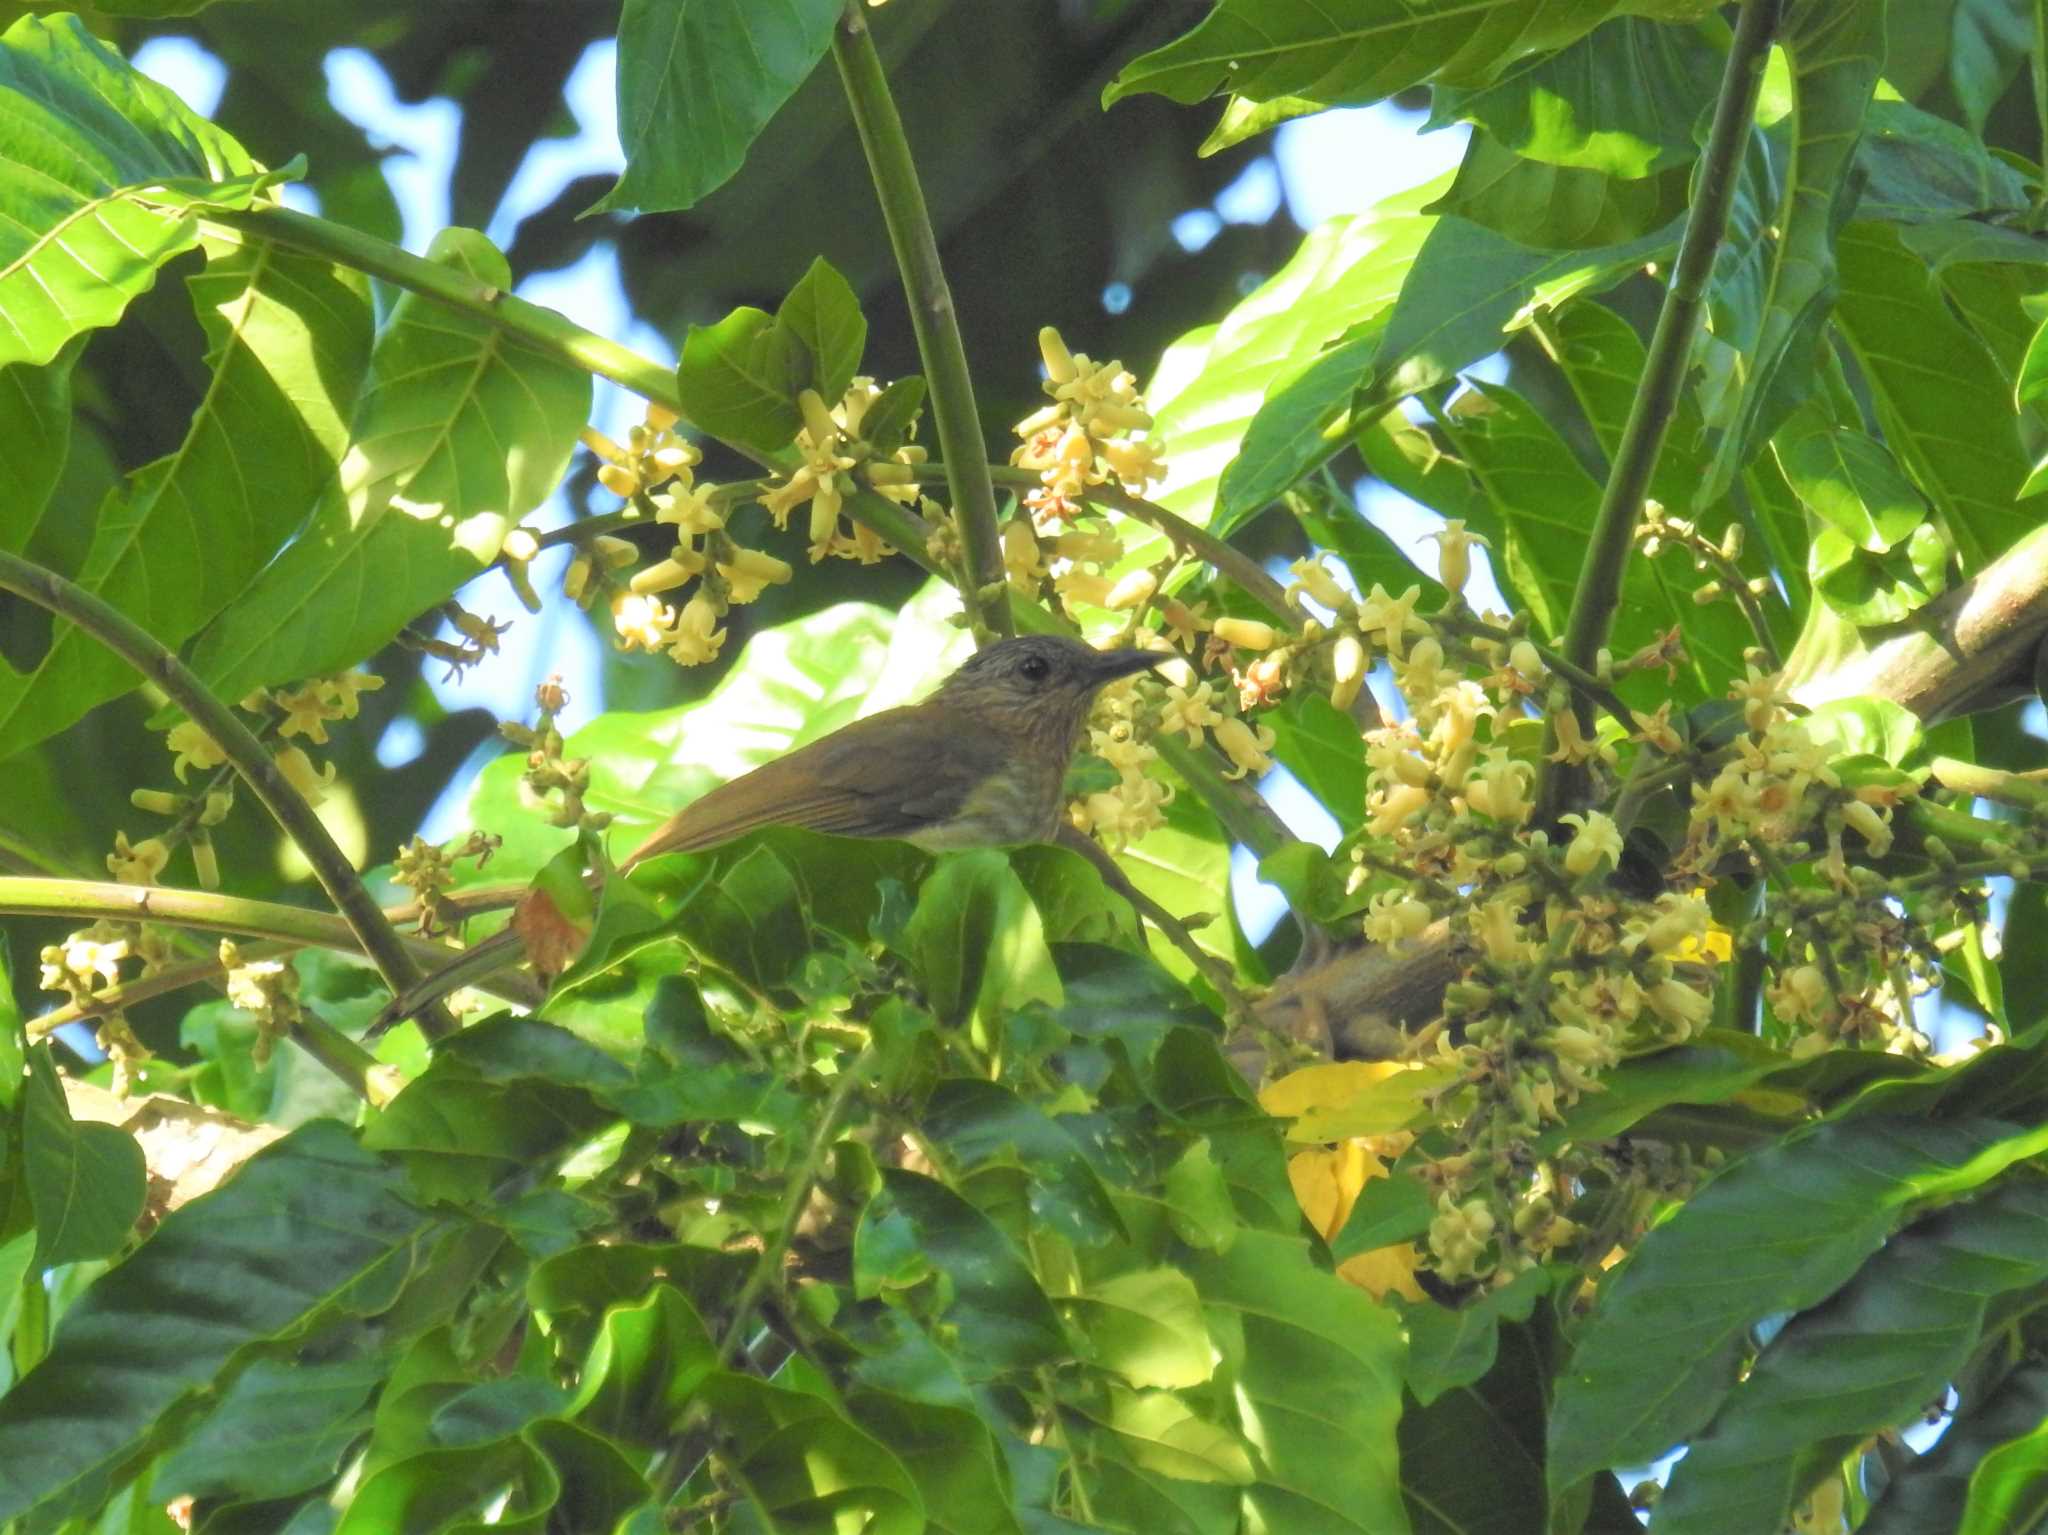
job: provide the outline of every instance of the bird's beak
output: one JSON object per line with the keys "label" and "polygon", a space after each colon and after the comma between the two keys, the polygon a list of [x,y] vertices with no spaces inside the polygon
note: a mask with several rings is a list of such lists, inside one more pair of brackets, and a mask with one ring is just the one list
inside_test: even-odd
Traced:
{"label": "bird's beak", "polygon": [[1120,649],[1096,653],[1093,663],[1095,685],[1100,686],[1118,679],[1153,667],[1176,658],[1172,653],[1137,649]]}

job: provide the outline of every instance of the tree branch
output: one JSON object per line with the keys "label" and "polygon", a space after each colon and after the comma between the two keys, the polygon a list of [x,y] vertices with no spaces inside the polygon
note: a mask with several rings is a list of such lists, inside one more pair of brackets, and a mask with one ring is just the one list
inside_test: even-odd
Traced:
{"label": "tree branch", "polygon": [[833,50],[875,186],[902,281],[930,393],[930,404],[964,552],[963,598],[981,630],[1001,637],[1015,633],[1005,592],[999,588],[1005,575],[993,485],[987,472],[986,450],[954,306],[910,149],[860,1],[851,0],[833,38]]}
{"label": "tree branch", "polygon": [[[157,684],[215,743],[301,852],[359,943],[396,995],[420,979],[420,969],[312,808],[286,780],[268,752],[246,725],[167,648],[106,602],[53,572],[11,554],[0,553],[0,590],[11,591],[68,620],[130,664],[143,678]],[[437,1007],[420,1021],[431,1038],[455,1032],[454,1019]]]}
{"label": "tree branch", "polygon": [[[1611,630],[1636,525],[1676,404],[1704,303],[1706,287],[1725,228],[1767,60],[1780,16],[1783,0],[1745,0],[1723,74],[1712,129],[1701,161],[1692,207],[1646,357],[1642,378],[1614,458],[1590,537],[1562,648],[1566,659],[1584,671],[1592,671]],[[1548,822],[1565,809],[1577,776],[1545,761],[1537,797],[1537,822]],[[1580,723],[1591,732],[1591,712],[1580,703]],[[1554,730],[1547,733],[1545,757],[1555,744]]]}

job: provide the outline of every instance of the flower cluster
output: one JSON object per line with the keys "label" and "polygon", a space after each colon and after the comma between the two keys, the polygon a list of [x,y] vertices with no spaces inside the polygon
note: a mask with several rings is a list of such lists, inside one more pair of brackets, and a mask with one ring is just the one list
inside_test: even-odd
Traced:
{"label": "flower cluster", "polygon": [[1014,431],[1024,442],[1012,455],[1012,465],[1037,472],[1042,483],[1025,500],[1040,526],[1055,525],[1076,516],[1087,490],[1113,478],[1131,493],[1142,494],[1149,483],[1164,478],[1164,466],[1147,434],[1153,422],[1132,376],[1119,362],[1096,363],[1084,354],[1070,352],[1056,329],[1047,326],[1038,335],[1046,373],[1044,389],[1051,402],[1017,424]]}
{"label": "flower cluster", "polygon": [[1118,850],[1165,824],[1164,807],[1174,796],[1168,784],[1147,775],[1146,768],[1158,758],[1157,748],[1141,735],[1137,685],[1128,679],[1105,690],[1098,699],[1088,728],[1088,750],[1108,763],[1119,774],[1115,787],[1086,794],[1069,807],[1069,820],[1078,830],[1094,833]]}
{"label": "flower cluster", "polygon": [[[532,728],[512,721],[500,722],[500,735],[528,753],[526,770],[522,775],[522,792],[529,802],[545,809],[548,825],[597,831],[609,825],[611,813],[589,809],[585,799],[590,783],[590,761],[568,756],[556,721],[570,700],[559,676],[552,676],[535,689],[539,721]],[[422,857],[420,866],[423,876],[433,860]]]}

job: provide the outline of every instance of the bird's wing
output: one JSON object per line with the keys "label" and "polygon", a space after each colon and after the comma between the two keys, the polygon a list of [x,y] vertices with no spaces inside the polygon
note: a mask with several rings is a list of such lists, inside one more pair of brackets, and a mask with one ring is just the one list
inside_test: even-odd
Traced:
{"label": "bird's wing", "polygon": [[856,722],[711,790],[664,823],[626,861],[624,868],[661,854],[706,849],[763,826],[779,823],[853,837],[903,837],[945,820],[959,810],[969,790],[1003,760],[1001,750],[985,736],[962,729],[958,738],[941,738],[940,725],[918,709],[891,710]]}

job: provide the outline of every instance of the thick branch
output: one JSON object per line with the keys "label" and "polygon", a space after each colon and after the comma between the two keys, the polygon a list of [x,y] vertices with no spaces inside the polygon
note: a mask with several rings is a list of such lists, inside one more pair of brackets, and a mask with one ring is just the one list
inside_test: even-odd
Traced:
{"label": "thick branch", "polygon": [[2035,653],[2048,635],[2048,528],[2032,533],[1967,582],[1927,604],[1899,631],[1824,669],[1810,671],[1797,651],[1788,663],[1794,700],[1810,707],[1848,696],[1879,696],[1900,704],[1930,723],[1984,710],[2031,690]]}

